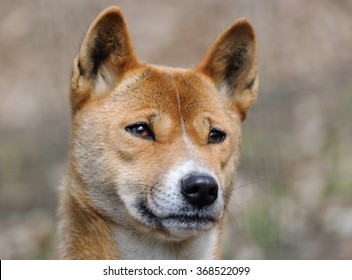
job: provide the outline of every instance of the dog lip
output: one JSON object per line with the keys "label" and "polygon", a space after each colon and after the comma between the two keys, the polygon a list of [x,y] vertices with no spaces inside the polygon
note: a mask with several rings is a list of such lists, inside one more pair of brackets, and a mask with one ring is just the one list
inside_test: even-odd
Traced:
{"label": "dog lip", "polygon": [[150,221],[154,221],[160,218],[158,218],[158,217],[149,210],[145,202],[140,202],[138,206],[138,213],[139,211],[141,215]]}
{"label": "dog lip", "polygon": [[138,206],[139,212],[146,220],[148,224],[157,227],[163,227],[162,224],[171,222],[175,226],[179,225],[183,228],[191,228],[189,229],[200,228],[215,223],[217,219],[209,215],[195,213],[173,214],[162,217],[156,215],[147,207],[146,203],[141,201]]}
{"label": "dog lip", "polygon": [[162,218],[166,220],[168,219],[177,220],[181,222],[182,223],[196,223],[201,222],[199,223],[210,222],[215,222],[215,219],[212,217],[208,215],[190,214],[179,214],[175,215],[170,215]]}

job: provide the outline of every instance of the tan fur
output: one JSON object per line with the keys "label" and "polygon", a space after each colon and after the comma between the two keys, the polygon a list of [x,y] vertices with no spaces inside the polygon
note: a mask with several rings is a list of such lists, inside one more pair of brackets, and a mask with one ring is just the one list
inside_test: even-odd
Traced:
{"label": "tan fur", "polygon": [[[241,138],[241,123],[256,97],[258,88],[256,43],[253,29],[247,19],[241,19],[227,29],[214,43],[200,65],[192,69],[179,69],[139,63],[135,55],[123,16],[117,7],[111,7],[101,13],[88,29],[79,53],[74,61],[71,88],[71,98],[73,121],[69,168],[60,191],[59,228],[61,257],[67,259],[163,258],[181,259],[204,258],[221,258],[221,237],[225,210],[229,202],[236,176]],[[219,198],[206,209],[214,219],[211,223],[206,222],[204,228],[191,224],[185,229],[151,222],[162,220],[164,215],[176,214],[180,200],[177,191],[179,176],[188,172],[205,172],[215,178],[219,185]],[[140,122],[147,123],[155,135],[155,140],[143,139],[128,132],[127,126]],[[216,128],[227,133],[223,143],[209,144],[208,139],[210,130]],[[140,205],[136,206],[137,202],[146,204],[147,209],[153,213],[152,218],[142,217]]]}

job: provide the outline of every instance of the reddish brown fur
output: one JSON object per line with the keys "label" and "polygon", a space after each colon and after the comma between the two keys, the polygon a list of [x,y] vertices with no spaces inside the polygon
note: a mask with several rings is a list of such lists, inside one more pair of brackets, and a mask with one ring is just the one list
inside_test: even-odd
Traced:
{"label": "reddish brown fur", "polygon": [[[216,173],[223,184],[225,205],[227,205],[235,182],[241,136],[241,123],[256,97],[258,87],[256,62],[257,58],[254,30],[246,19],[241,19],[225,31],[212,46],[201,64],[193,69],[187,70],[140,64],[135,56],[125,22],[119,8],[112,7],[101,13],[88,29],[79,54],[74,61],[71,88],[71,99],[73,118],[71,153],[69,169],[60,194],[60,220],[61,257],[68,259],[109,259],[122,258],[119,246],[113,236],[113,228],[119,228],[129,231],[133,234],[160,234],[168,236],[168,231],[150,228],[130,216],[123,202],[123,196],[137,191],[139,182],[146,186],[152,186],[161,180],[165,168],[172,166],[182,159],[190,157]],[[144,121],[149,123],[157,137],[156,141],[142,141],[127,134],[125,127],[137,121]],[[209,129],[218,126],[227,132],[227,141],[220,145],[211,145],[207,143]],[[172,250],[182,250],[193,240],[192,238],[181,241],[165,242],[165,246]],[[190,140],[197,148],[191,151],[185,148],[182,123],[180,116],[186,121],[185,130]],[[215,258],[221,258],[221,235],[220,233]],[[234,65],[230,65],[232,60],[237,55],[241,57]],[[122,187],[129,179],[133,182],[128,188]],[[218,222],[218,226],[222,232],[223,216]],[[118,204],[118,213],[113,209]],[[147,193],[154,189],[146,189]]]}

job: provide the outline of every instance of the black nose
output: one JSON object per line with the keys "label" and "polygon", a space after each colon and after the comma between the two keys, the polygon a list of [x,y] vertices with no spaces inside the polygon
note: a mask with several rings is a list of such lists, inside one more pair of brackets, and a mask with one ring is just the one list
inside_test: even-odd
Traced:
{"label": "black nose", "polygon": [[198,208],[202,208],[213,203],[217,199],[218,193],[218,185],[214,178],[209,176],[203,175],[190,175],[182,178],[182,186],[181,191],[183,195],[187,200],[191,204]]}

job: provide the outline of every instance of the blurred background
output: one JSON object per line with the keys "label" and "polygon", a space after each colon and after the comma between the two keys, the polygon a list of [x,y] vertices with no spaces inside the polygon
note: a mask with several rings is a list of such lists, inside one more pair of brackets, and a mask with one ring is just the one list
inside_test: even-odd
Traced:
{"label": "blurred background", "polygon": [[252,21],[258,36],[261,84],[258,99],[244,124],[241,162],[238,180],[227,219],[223,259],[352,259],[352,11],[352,0],[310,0],[270,1],[248,0],[228,1],[206,0],[150,1],[38,0],[0,0],[0,244],[0,259],[40,259],[55,258],[57,190],[67,157],[70,129],[69,84],[72,61],[88,26],[101,10],[113,4],[122,7],[138,55],[141,61],[178,67],[189,67],[197,64],[215,38],[239,17],[247,17]]}

